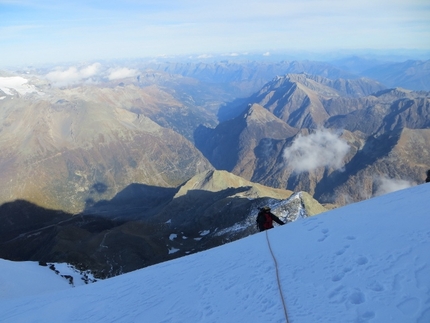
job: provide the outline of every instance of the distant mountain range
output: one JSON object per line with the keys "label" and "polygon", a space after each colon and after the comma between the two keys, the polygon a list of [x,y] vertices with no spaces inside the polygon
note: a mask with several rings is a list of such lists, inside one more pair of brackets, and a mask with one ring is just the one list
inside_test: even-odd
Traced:
{"label": "distant mountain range", "polygon": [[[35,73],[0,73],[0,181],[0,211],[2,218],[2,257],[15,260],[70,261],[109,276],[215,246],[255,232],[254,215],[259,206],[271,202],[286,219],[291,217],[280,208],[294,192],[301,192],[299,205],[303,210],[317,204],[319,212],[325,210],[315,199],[328,208],[344,205],[422,182],[430,165],[430,111],[428,62],[414,61],[391,63],[353,58],[330,63],[306,61],[280,62],[272,64],[263,62],[175,63],[135,63],[124,69],[124,77],[112,77],[112,68],[98,64],[99,74],[82,74],[69,83]],[[315,213],[308,210],[305,216]]]}
{"label": "distant mountain range", "polygon": [[421,90],[430,91],[430,60],[410,60],[403,62],[396,62],[353,56],[330,62],[304,61],[284,61],[275,63],[250,61],[246,62],[225,61],[210,63],[172,63],[166,62],[137,65],[141,68],[167,72],[197,79],[203,82],[216,83],[246,84],[251,93],[256,91],[276,76],[305,73],[320,76],[334,80],[339,78],[348,79],[355,79],[361,77],[372,78],[387,87],[401,87],[412,90]]}

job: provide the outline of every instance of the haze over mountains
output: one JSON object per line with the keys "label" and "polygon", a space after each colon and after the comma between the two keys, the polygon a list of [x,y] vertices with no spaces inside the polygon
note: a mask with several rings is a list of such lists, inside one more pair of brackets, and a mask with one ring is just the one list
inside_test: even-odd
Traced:
{"label": "haze over mountains", "polygon": [[[5,184],[0,188],[3,222],[2,258],[25,259],[85,263],[102,276],[114,275],[234,240],[255,232],[253,217],[258,207],[270,201],[280,203],[296,192],[300,192],[302,210],[316,204],[318,211],[308,212],[306,216],[326,210],[311,198],[329,207],[344,205],[422,182],[430,163],[430,136],[429,61],[377,62],[355,58],[335,62],[283,61],[274,63],[230,61],[210,62],[160,62],[129,61],[127,65],[94,63],[62,68],[31,68],[14,73],[0,73],[0,180]],[[285,219],[301,212],[297,211],[284,213]],[[121,259],[114,250],[127,250]]]}

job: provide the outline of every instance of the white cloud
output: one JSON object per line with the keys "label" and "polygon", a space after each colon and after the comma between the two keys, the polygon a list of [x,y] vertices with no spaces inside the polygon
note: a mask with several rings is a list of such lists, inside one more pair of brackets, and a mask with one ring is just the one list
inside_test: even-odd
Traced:
{"label": "white cloud", "polygon": [[125,68],[118,68],[116,69],[112,69],[108,77],[109,80],[122,79],[122,78],[133,77],[138,75],[138,71],[133,69]]}
{"label": "white cloud", "polygon": [[266,52],[262,54],[264,55],[262,56],[270,56],[270,52]]}
{"label": "white cloud", "polygon": [[299,173],[306,171],[311,171],[320,167],[332,167],[338,169],[342,167],[344,158],[348,152],[350,148],[348,144],[336,134],[326,129],[319,129],[307,136],[299,135],[293,142],[291,146],[285,149],[283,155],[288,165],[292,168],[294,172]]}
{"label": "white cloud", "polygon": [[101,65],[100,63],[95,63],[93,64],[81,69],[80,72],[83,78],[88,78],[95,75],[99,72]]}
{"label": "white cloud", "polygon": [[65,70],[58,69],[47,74],[45,77],[55,85],[58,86],[64,86],[86,81],[90,78],[97,75],[100,69],[101,64],[95,63],[89,66],[79,69],[73,66]]}
{"label": "white cloud", "polygon": [[405,180],[399,179],[393,179],[386,177],[388,176],[382,176],[384,177],[379,177],[375,180],[376,192],[375,190],[374,196],[378,196],[382,195],[403,189],[405,189],[411,187],[415,185],[413,182]]}
{"label": "white cloud", "polygon": [[236,57],[240,55],[239,53],[233,52],[232,53],[228,53],[221,55],[223,56]]}

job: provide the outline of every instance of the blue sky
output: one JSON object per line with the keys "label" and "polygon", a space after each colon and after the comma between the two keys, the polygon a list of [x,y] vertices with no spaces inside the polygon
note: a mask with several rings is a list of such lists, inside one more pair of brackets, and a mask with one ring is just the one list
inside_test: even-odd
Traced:
{"label": "blue sky", "polygon": [[176,55],[224,53],[268,52],[278,50],[334,51],[342,49],[430,49],[430,2],[426,0],[364,0],[356,1],[334,0],[199,0],[102,1],[12,0],[0,0],[0,66],[11,64],[24,64],[118,58],[132,58],[165,55]]}

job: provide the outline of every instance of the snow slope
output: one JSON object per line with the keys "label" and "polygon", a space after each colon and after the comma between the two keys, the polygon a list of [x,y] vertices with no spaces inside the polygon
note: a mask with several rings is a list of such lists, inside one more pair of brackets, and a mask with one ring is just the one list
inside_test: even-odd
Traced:
{"label": "snow slope", "polygon": [[[279,279],[291,323],[337,322],[430,323],[430,220],[428,212],[430,208],[430,184],[424,184],[347,206],[270,230],[267,235],[278,265]],[[246,322],[267,323],[286,322],[277,282],[276,268],[264,232],[223,246],[160,264],[93,284],[33,295],[0,299],[0,322],[223,322]],[[6,269],[0,262],[2,274]],[[47,287],[54,282],[46,280]]]}

